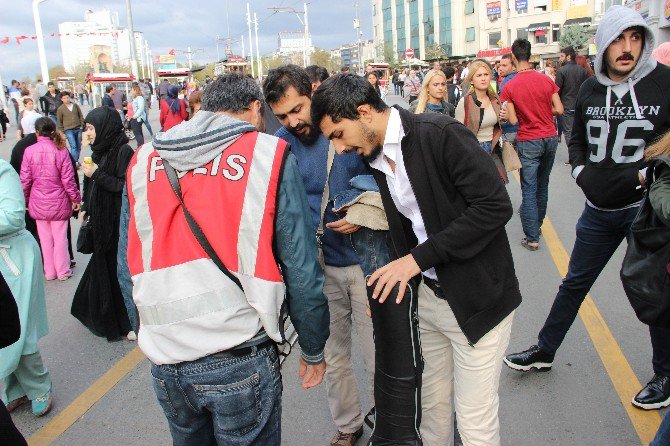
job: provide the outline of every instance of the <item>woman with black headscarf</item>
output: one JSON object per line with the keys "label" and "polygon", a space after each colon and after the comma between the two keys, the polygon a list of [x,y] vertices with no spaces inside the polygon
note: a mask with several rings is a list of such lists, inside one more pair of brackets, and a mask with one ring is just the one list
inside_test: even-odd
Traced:
{"label": "woman with black headscarf", "polygon": [[97,336],[105,337],[110,341],[119,340],[131,331],[129,320],[117,277],[117,256],[121,203],[126,171],[134,152],[128,143],[119,114],[107,107],[101,107],[90,111],[85,120],[86,126],[83,136],[90,144],[93,152],[91,164],[82,163],[82,170],[85,175],[82,212],[79,219],[90,218],[94,247],[93,253],[76,291],[70,312]]}
{"label": "woman with black headscarf", "polygon": [[160,102],[160,115],[159,119],[162,127],[162,131],[164,132],[188,119],[188,114],[187,105],[184,100],[178,98],[180,88],[174,85],[169,85],[167,92],[167,97]]}

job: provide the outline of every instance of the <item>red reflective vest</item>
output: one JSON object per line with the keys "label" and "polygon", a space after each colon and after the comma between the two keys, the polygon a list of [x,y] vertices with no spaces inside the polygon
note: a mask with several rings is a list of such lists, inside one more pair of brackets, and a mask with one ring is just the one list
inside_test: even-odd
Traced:
{"label": "red reflective vest", "polygon": [[128,264],[134,285],[133,295],[140,317],[139,346],[153,363],[162,364],[190,361],[237,346],[249,340],[262,328],[276,341],[280,341],[279,312],[284,299],[285,289],[273,250],[274,221],[280,172],[287,152],[286,141],[254,131],[244,134],[208,164],[193,170],[179,173],[184,202],[225,265],[242,283],[244,292],[218,269],[202,248],[192,233],[164,171],[161,158],[151,144],[144,144],[133,157],[127,175],[130,216],[128,239]]}

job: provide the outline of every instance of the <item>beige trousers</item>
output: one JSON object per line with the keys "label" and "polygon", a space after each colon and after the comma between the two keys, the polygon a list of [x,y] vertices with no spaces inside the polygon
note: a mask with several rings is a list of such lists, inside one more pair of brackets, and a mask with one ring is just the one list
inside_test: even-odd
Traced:
{"label": "beige trousers", "polygon": [[459,327],[451,309],[445,300],[437,298],[432,290],[422,282],[419,288],[418,307],[420,336],[424,367],[422,378],[422,418],[420,430],[424,446],[450,446],[454,445],[453,413],[456,412],[459,432],[465,446],[500,446],[498,410],[499,404],[498,389],[503,356],[509,342],[513,316],[513,312],[474,345],[470,346],[467,339]]}
{"label": "beige trousers", "polygon": [[327,393],[329,406],[333,420],[340,432],[349,433],[357,431],[363,424],[363,418],[369,408],[362,412],[357,383],[352,368],[352,326],[355,326],[358,352],[362,355],[366,370],[368,400],[371,408],[373,402],[374,355],[373,332],[371,319],[366,315],[367,295],[364,276],[360,266],[356,265],[344,267],[338,267],[326,265],[323,291],[328,299],[330,314],[330,336],[326,344],[324,353],[327,366],[326,373]]}

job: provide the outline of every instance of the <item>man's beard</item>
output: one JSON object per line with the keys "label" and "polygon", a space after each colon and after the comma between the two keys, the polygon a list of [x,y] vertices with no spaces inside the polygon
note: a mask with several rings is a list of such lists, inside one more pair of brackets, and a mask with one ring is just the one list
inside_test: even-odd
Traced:
{"label": "man's beard", "polygon": [[[309,146],[313,145],[317,140],[321,134],[320,129],[314,127],[308,124],[301,124],[294,128],[288,128],[287,130],[297,138],[303,145]],[[308,131],[303,134],[296,133],[304,128],[308,128]]]}
{"label": "man's beard", "polygon": [[[607,68],[609,76],[613,74],[619,77],[624,77],[630,75],[637,65],[637,63],[633,64],[630,68],[624,70],[620,70],[614,67],[607,63]],[[629,53],[627,53],[617,58],[616,61],[625,60],[629,60],[635,62],[635,57]]]}
{"label": "man's beard", "polygon": [[383,146],[377,143],[378,139],[375,131],[371,129],[361,122],[360,123],[362,134],[366,142],[372,146],[373,148],[369,154],[364,154],[363,157],[365,161],[369,163],[375,160],[382,152]]}

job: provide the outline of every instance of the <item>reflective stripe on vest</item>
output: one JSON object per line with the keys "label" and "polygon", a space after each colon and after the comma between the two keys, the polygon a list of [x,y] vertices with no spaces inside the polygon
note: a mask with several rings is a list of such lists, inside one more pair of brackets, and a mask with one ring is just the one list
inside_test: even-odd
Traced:
{"label": "reflective stripe on vest", "polygon": [[284,298],[285,289],[272,247],[279,177],[286,152],[286,143],[275,137],[250,131],[241,136],[210,163],[194,170],[180,173],[184,201],[228,269],[240,279],[244,293],[222,273],[206,255],[191,232],[167,179],[159,156],[151,144],[146,144],[139,149],[130,165],[128,190],[131,212],[129,229],[128,262],[134,284],[133,297],[137,306],[142,326],[139,341],[142,349],[154,363],[172,363],[191,360],[239,345],[252,337],[262,326],[271,338],[280,341],[279,324],[279,311]]}

